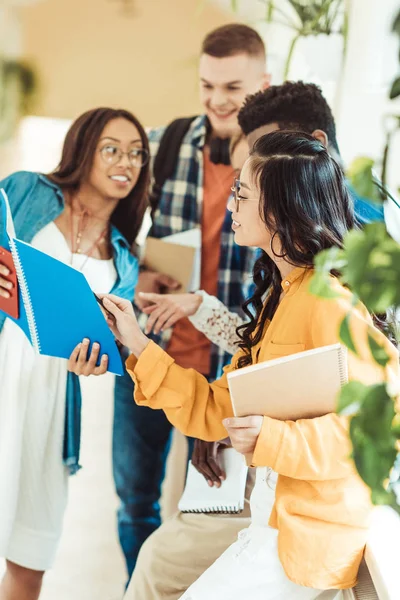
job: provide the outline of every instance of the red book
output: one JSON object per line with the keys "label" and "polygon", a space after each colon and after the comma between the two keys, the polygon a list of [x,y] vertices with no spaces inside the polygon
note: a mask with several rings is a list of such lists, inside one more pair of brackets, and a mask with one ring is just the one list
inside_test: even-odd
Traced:
{"label": "red book", "polygon": [[0,264],[5,266],[9,269],[10,273],[8,276],[0,275],[5,279],[11,282],[14,286],[9,291],[11,297],[7,298],[0,296],[0,310],[15,319],[19,319],[19,305],[18,282],[14,263],[11,252],[0,246]]}

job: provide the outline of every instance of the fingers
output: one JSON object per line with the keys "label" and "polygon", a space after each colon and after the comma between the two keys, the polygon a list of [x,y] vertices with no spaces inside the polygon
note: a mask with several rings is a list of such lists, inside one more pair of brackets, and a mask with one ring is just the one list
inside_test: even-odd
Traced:
{"label": "fingers", "polygon": [[220,463],[221,459],[221,454],[219,451],[219,446],[218,442],[216,442],[211,444],[208,450],[208,454],[207,461],[214,474],[218,477],[219,482],[225,480],[226,474],[222,467]]}
{"label": "fingers", "polygon": [[102,298],[103,306],[113,315],[116,320],[124,314],[134,315],[133,308],[131,302],[122,299],[116,296],[112,295],[107,295]]}
{"label": "fingers", "polygon": [[192,457],[192,464],[205,478],[210,487],[215,486],[220,488],[223,472],[217,463],[216,452],[214,448],[215,444],[211,442],[205,442],[201,440],[196,440]]}
{"label": "fingers", "polygon": [[[148,334],[150,333],[160,317],[161,317],[164,312],[168,310],[166,307],[157,307],[157,309],[152,312],[147,321],[145,329],[145,333]],[[154,333],[156,333],[156,330],[154,330]]]}
{"label": "fingers", "polygon": [[148,315],[152,314],[159,306],[158,304],[151,304],[153,305],[146,306],[142,309],[142,313],[143,312]]}
{"label": "fingers", "polygon": [[176,311],[176,307],[165,306],[167,307],[161,307],[157,310],[153,311],[148,320],[146,326],[145,333],[148,334],[152,329],[156,335],[157,334],[165,329],[165,324],[172,316]]}
{"label": "fingers", "polygon": [[101,358],[99,367],[95,367],[93,374],[97,376],[106,373],[108,368],[108,356],[104,354]]}
{"label": "fingers", "polygon": [[162,286],[169,288],[167,289],[175,290],[180,289],[181,285],[178,281],[171,277],[167,275],[163,274],[159,274],[157,280],[158,278],[158,283]]}
{"label": "fingers", "polygon": [[77,360],[77,367],[80,372],[79,374],[83,374],[83,370],[87,360],[87,355],[89,347],[90,342],[88,338],[85,338],[82,342],[78,355]]}
{"label": "fingers", "polygon": [[165,296],[161,294],[146,292],[139,292],[138,295],[140,298],[149,302],[157,303],[158,301],[163,299]]}
{"label": "fingers", "polygon": [[207,477],[208,483],[211,488],[213,486],[220,487],[221,484],[220,475],[222,472],[219,468],[216,460],[213,455],[214,447],[213,449],[214,443],[203,442],[202,452],[200,458],[200,466]]}
{"label": "fingers", "polygon": [[77,361],[80,351],[82,343],[79,343],[72,352],[68,362],[68,370],[72,372],[75,372],[76,365]]}
{"label": "fingers", "polygon": [[0,274],[6,276],[6,277],[10,275],[10,270],[4,264],[0,264]]}
{"label": "fingers", "polygon": [[242,417],[232,417],[223,420],[223,424],[225,428],[234,429],[249,428],[258,427],[261,418],[262,421],[262,417],[254,415],[250,416]]}
{"label": "fingers", "polygon": [[162,331],[166,330],[173,326],[175,323],[181,319],[183,315],[182,316],[180,312],[173,312],[166,322],[162,325]]}
{"label": "fingers", "polygon": [[[13,287],[13,283],[4,278],[0,276],[0,295],[6,298],[10,298],[10,293],[6,290],[11,290]],[[7,275],[9,272],[7,268],[6,267],[2,267],[2,271],[0,271],[3,275]]]}
{"label": "fingers", "polygon": [[82,343],[78,344],[72,353],[68,362],[68,369],[78,375],[82,375],[87,376],[92,375],[100,375],[106,373],[108,366],[108,355],[102,355],[99,366],[96,366],[98,361],[100,350],[100,346],[97,342],[93,343],[91,352],[88,359],[88,351],[90,342],[86,337]]}
{"label": "fingers", "polygon": [[93,372],[96,367],[99,354],[100,350],[100,346],[97,342],[93,342],[91,353],[87,362],[84,366],[89,372]]}
{"label": "fingers", "polygon": [[239,418],[235,417],[223,420],[223,423],[229,434],[233,447],[239,452],[243,454],[253,454],[263,423],[263,417],[252,415],[253,416],[241,417]]}

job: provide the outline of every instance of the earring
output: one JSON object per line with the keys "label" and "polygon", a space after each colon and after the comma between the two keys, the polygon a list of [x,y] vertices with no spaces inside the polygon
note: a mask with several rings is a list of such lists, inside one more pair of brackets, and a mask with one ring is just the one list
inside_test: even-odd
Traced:
{"label": "earring", "polygon": [[275,231],[270,240],[270,247],[271,253],[275,256],[277,256],[273,248],[273,243],[275,236],[277,232]]}

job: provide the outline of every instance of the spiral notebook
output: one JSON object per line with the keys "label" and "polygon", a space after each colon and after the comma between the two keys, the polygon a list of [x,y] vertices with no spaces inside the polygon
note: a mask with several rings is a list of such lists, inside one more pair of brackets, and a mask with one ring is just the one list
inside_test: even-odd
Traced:
{"label": "spiral notebook", "polygon": [[118,375],[123,375],[123,366],[117,345],[91,289],[83,273],[57,260],[16,238],[10,207],[5,191],[0,189],[0,239],[4,240],[5,250],[10,250],[18,279],[18,318],[12,317],[12,311],[7,312],[3,305],[2,311],[22,329],[32,345],[40,354],[68,359],[75,346],[85,338],[100,344],[100,354],[108,354],[108,370]]}
{"label": "spiral notebook", "polygon": [[264,415],[280,420],[294,420],[322,416],[336,410],[337,398],[341,388],[348,381],[347,360],[347,349],[338,343],[282,357],[253,365],[228,373],[227,377],[234,414],[238,417],[252,415]]}
{"label": "spiral notebook", "polygon": [[203,475],[198,472],[190,461],[185,488],[182,496],[178,504],[179,511],[186,513],[220,513],[229,514],[240,513],[244,507],[246,484],[248,468],[245,463],[244,457],[232,448],[226,448],[221,451],[221,457],[223,466],[226,473],[226,478],[222,483],[220,488],[209,486]]}

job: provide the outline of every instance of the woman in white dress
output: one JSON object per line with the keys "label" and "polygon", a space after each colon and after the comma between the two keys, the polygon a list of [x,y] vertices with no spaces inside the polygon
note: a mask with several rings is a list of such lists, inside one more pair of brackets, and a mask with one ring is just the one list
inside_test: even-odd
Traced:
{"label": "woman in white dress", "polygon": [[[104,306],[113,313],[115,321],[108,321],[112,331],[132,352],[125,364],[135,383],[135,401],[140,405],[164,410],[169,420],[185,434],[211,441],[223,439],[228,431],[233,446],[240,452],[251,456],[251,465],[257,468],[256,482],[251,498],[252,523],[206,572],[182,595],[181,600],[243,600],[327,600],[336,596],[337,590],[354,587],[366,540],[372,507],[369,490],[359,477],[352,460],[347,418],[333,413],[316,418],[282,421],[265,416],[233,417],[226,373],[244,366],[339,342],[339,325],[350,312],[349,323],[358,354],[348,353],[348,378],[366,384],[385,383],[385,376],[399,377],[398,352],[381,331],[374,327],[372,317],[361,303],[353,307],[351,292],[341,284],[334,272],[329,279],[336,296],[328,301],[312,295],[309,290],[315,256],[322,250],[342,246],[345,234],[354,224],[353,207],[340,169],[321,143],[306,134],[279,131],[259,138],[242,170],[235,194],[229,205],[236,243],[263,249],[254,269],[255,294],[244,306],[249,322],[239,330],[240,348],[220,379],[211,384],[195,370],[178,367],[172,358],[141,332],[130,304],[113,295],[103,298]],[[376,364],[369,349],[367,335],[373,331],[374,338],[389,356],[385,370]],[[276,402],[286,402],[283,394]]]}
{"label": "woman in white dress", "polygon": [[[146,134],[137,119],[127,111],[102,108],[83,113],[72,125],[65,139],[61,161],[57,169],[49,175],[27,172],[15,173],[0,183],[7,193],[12,211],[17,237],[56,258],[82,271],[94,292],[113,291],[132,301],[138,274],[138,262],[132,251],[146,209],[149,177],[149,154]],[[7,570],[0,586],[0,600],[35,600],[39,597],[43,574],[52,564],[61,534],[63,517],[67,500],[68,476],[79,468],[80,390],[78,377],[68,372],[66,360],[37,355],[19,327],[0,311],[0,556],[6,558]],[[9,271],[0,262],[0,296],[9,297]],[[96,371],[99,375],[107,370],[107,356],[103,358]],[[0,223],[0,245],[4,245],[4,223]],[[92,360],[97,358],[100,349],[95,348]]]}

